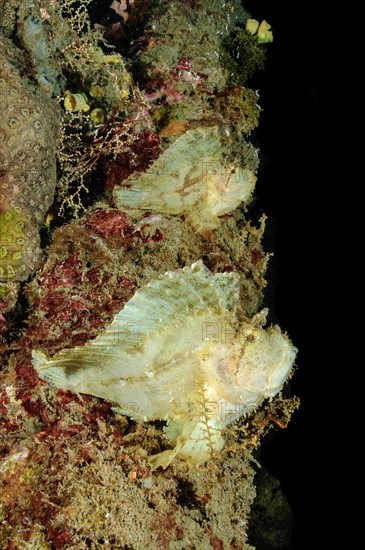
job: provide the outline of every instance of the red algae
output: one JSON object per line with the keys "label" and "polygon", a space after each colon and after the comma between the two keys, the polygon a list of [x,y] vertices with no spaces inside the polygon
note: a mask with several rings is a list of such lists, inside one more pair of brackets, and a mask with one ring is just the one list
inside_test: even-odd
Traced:
{"label": "red algae", "polygon": [[[27,328],[21,342],[24,347],[33,347],[38,343],[47,342],[55,346],[64,345],[67,340],[70,345],[81,345],[89,338],[96,335],[99,328],[109,315],[121,308],[128,299],[134,294],[135,286],[126,276],[111,269],[112,258],[111,251],[105,256],[107,250],[99,239],[97,247],[91,233],[102,235],[116,245],[123,242],[128,249],[133,239],[131,226],[124,215],[115,211],[102,212],[98,209],[84,223],[92,232],[84,234],[81,226],[76,226],[65,234],[62,230],[58,232],[60,243],[56,238],[54,246],[57,250],[57,259],[52,258],[52,254],[43,269],[39,272],[29,288],[29,298],[34,309],[34,315],[30,317]],[[69,254],[67,249],[72,250],[81,237],[85,237],[87,247]],[[59,258],[58,250],[65,237],[65,246]],[[98,257],[98,249],[102,253]]]}
{"label": "red algae", "polygon": [[115,185],[119,185],[129,176],[135,172],[145,171],[149,167],[152,162],[158,158],[161,152],[160,137],[154,132],[149,130],[145,130],[141,132],[136,140],[126,152],[122,152],[112,158],[108,158],[104,161],[105,185],[107,190],[113,189]]}
{"label": "red algae", "polygon": [[118,210],[106,210],[98,209],[91,214],[85,221],[85,224],[91,231],[105,239],[110,238],[116,238],[123,239],[122,247],[123,246],[127,248],[130,244],[129,237],[130,239],[134,228],[129,221],[127,215]]}

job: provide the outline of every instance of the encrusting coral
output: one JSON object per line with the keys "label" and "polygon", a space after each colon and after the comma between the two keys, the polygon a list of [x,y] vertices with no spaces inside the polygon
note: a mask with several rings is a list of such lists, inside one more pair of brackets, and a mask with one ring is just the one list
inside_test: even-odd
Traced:
{"label": "encrusting coral", "polygon": [[35,86],[25,75],[25,65],[21,51],[16,49],[10,40],[0,35],[0,94],[2,106],[0,129],[0,233],[1,237],[0,256],[0,281],[12,281],[25,280],[35,268],[40,254],[40,240],[39,231],[48,210],[53,201],[56,184],[56,162],[55,155],[58,133],[59,120],[57,103],[50,98],[40,89]]}
{"label": "encrusting coral", "polygon": [[253,452],[269,429],[285,428],[299,401],[279,395],[285,381],[291,374],[296,350],[286,334],[272,325],[264,303],[265,273],[269,257],[261,245],[266,219],[248,221],[259,164],[258,150],[249,138],[259,119],[258,95],[247,87],[251,75],[264,61],[266,45],[273,39],[269,24],[252,20],[238,0],[128,1],[116,2],[103,14],[95,1],[45,0],[20,4],[12,0],[0,0],[0,62],[2,110],[0,138],[0,547],[6,550],[111,548],[129,550],[219,549],[252,550],[248,535],[250,509],[255,496]]}

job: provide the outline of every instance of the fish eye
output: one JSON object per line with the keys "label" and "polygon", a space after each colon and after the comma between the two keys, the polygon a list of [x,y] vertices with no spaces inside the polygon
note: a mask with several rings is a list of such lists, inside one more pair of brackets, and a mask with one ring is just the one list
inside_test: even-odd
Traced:
{"label": "fish eye", "polygon": [[244,342],[248,344],[253,343],[257,340],[258,336],[257,333],[253,332],[246,332],[244,335]]}

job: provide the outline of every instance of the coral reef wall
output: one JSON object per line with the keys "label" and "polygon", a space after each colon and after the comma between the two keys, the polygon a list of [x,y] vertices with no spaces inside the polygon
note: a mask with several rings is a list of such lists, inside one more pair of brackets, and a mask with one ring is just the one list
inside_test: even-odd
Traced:
{"label": "coral reef wall", "polygon": [[[181,272],[199,261],[214,279],[234,280],[237,287],[235,310],[238,325],[264,331],[265,318],[265,273],[269,258],[262,246],[266,218],[249,220],[259,164],[259,152],[251,138],[261,113],[256,92],[249,88],[250,77],[263,65],[272,35],[268,23],[253,20],[238,0],[144,0],[114,1],[109,8],[97,0],[41,0],[20,5],[12,0],[0,0],[0,327],[0,546],[6,550],[110,547],[121,550],[164,549],[253,549],[248,537],[250,510],[255,497],[256,450],[266,432],[285,428],[299,402],[275,392],[248,416],[221,409],[220,417],[230,414],[239,420],[220,424],[225,447],[197,466],[178,456],[165,468],[152,469],[149,456],[171,452],[171,435],[168,439],[168,415],[145,422],[129,402],[127,410],[115,410],[116,403],[47,383],[31,354],[50,361],[59,354],[83,350],[108,329],[118,313],[167,272]],[[225,380],[234,368],[223,357],[215,372]],[[161,392],[169,391],[169,369],[161,377]],[[132,323],[122,333],[132,341],[138,327]],[[206,417],[217,412],[216,401],[203,409]],[[255,343],[254,332],[245,335],[245,346]],[[224,330],[216,322],[215,333],[223,342]],[[192,352],[203,361],[204,355],[199,346]],[[241,341],[235,341],[234,350],[245,351]],[[292,357],[296,351],[285,336]],[[292,358],[280,386],[291,370]],[[205,291],[196,300],[210,294]]]}

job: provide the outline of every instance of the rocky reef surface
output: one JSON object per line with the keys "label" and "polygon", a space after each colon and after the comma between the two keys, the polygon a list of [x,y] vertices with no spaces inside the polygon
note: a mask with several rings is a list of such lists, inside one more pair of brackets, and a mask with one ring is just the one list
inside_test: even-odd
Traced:
{"label": "rocky reef surface", "polygon": [[[253,549],[247,534],[255,491],[254,477],[257,466],[253,453],[268,430],[285,428],[298,404],[295,398],[283,398],[279,391],[292,371],[295,349],[277,328],[265,327],[265,273],[270,256],[261,247],[266,217],[249,221],[259,163],[258,150],[250,139],[260,116],[257,93],[247,87],[254,71],[263,67],[266,49],[273,38],[268,23],[254,21],[238,1],[202,0],[165,1],[141,0],[114,2],[107,8],[99,1],[43,0],[18,5],[13,0],[0,0],[0,83],[1,87],[0,158],[0,546],[6,550],[67,548],[164,549]],[[179,378],[188,380],[191,364],[214,363],[214,380],[204,378],[204,426],[218,430],[226,444],[203,447],[204,460],[193,460],[201,443],[180,429],[179,414],[174,413],[175,440],[168,411],[148,418],[137,414],[146,385],[138,379],[138,397],[121,410],[113,408],[124,400],[76,387],[42,376],[42,365],[77,352],[98,348],[97,365],[108,364],[108,353],[118,353],[126,368],[132,347],[148,380],[155,372],[141,363],[159,348],[164,365],[156,379],[157,395],[171,391],[176,402],[184,403],[185,384],[179,392]],[[188,271],[192,265],[205,266],[197,284],[189,287],[192,294],[179,303],[178,317],[172,307],[179,293],[165,283],[157,287],[168,326],[156,332],[156,320],[145,301],[150,286]],[[237,413],[240,397],[231,402],[221,389],[212,397],[211,389],[229,387],[245,355],[253,358],[255,388],[244,386],[245,392],[265,388],[253,405]],[[285,372],[277,385],[257,369],[263,354],[257,340],[274,342],[274,332],[289,353]],[[144,320],[147,348],[134,338],[142,326],[136,316],[122,332],[108,331],[118,317],[132,310],[139,297],[144,297]],[[152,469],[150,456],[171,456],[171,442],[178,440],[177,432],[187,437],[185,451]],[[228,297],[227,280],[234,286],[234,342],[226,342]],[[277,372],[277,358],[270,347],[264,364],[267,372]],[[179,357],[166,352],[181,335]],[[210,340],[219,343],[219,354],[204,352]],[[208,334],[197,336],[197,327],[210,322]],[[186,397],[183,418],[193,418]],[[128,336],[123,355],[116,348]],[[105,336],[110,340],[102,346],[93,345]],[[202,407],[193,411],[201,423]],[[243,341],[237,327],[246,327]],[[177,363],[179,376],[172,375]],[[199,326],[195,320],[204,312]]]}

